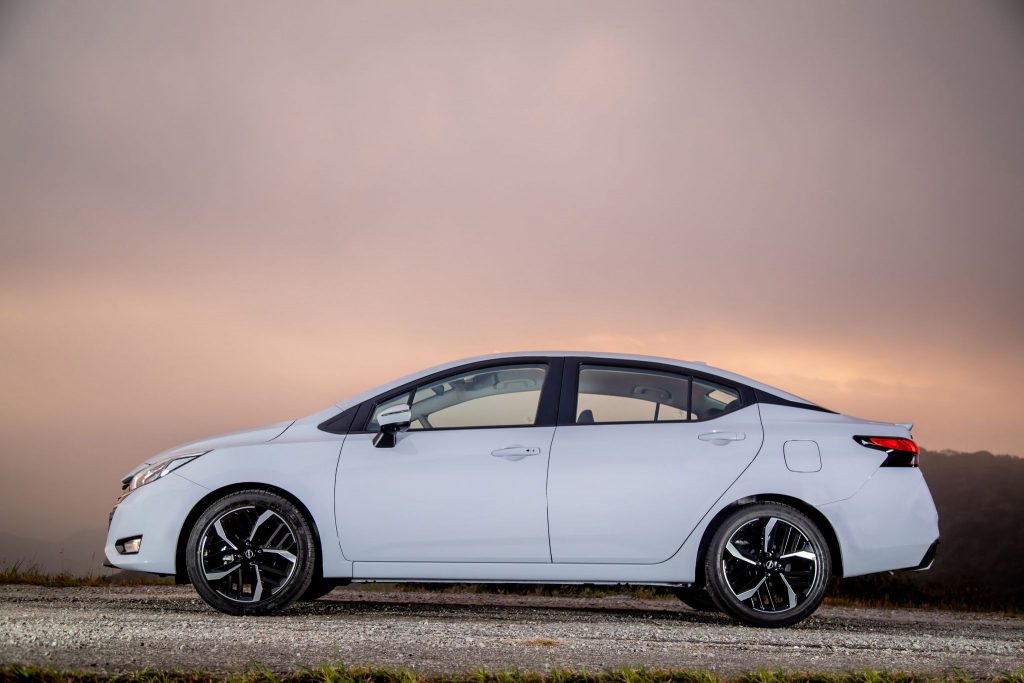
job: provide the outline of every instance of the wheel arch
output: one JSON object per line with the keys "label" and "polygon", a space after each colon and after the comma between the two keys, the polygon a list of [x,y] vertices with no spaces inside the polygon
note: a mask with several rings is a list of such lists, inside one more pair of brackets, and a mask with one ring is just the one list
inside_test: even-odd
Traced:
{"label": "wheel arch", "polygon": [[315,520],[306,505],[292,493],[275,485],[259,482],[243,482],[228,485],[212,491],[197,502],[192,508],[186,517],[179,532],[175,553],[175,584],[191,584],[187,573],[185,553],[189,535],[193,526],[205,510],[216,500],[232,493],[244,490],[259,489],[281,496],[293,504],[305,518],[312,531],[316,548],[316,566],[314,570],[314,580],[323,577],[323,555],[321,537]]}
{"label": "wheel arch", "polygon": [[760,494],[741,498],[727,505],[718,512],[707,526],[701,538],[696,559],[695,585],[701,586],[705,585],[704,560],[707,548],[718,527],[737,509],[756,503],[775,502],[787,505],[796,509],[808,516],[819,528],[827,541],[832,560],[832,576],[837,577],[843,576],[842,552],[835,529],[825,515],[812,505],[798,498],[781,494]]}

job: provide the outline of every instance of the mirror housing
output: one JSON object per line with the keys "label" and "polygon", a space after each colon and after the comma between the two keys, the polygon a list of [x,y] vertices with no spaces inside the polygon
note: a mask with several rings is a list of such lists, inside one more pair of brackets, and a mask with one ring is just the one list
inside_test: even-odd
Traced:
{"label": "mirror housing", "polygon": [[379,448],[393,448],[397,442],[397,433],[409,428],[411,421],[411,411],[409,405],[395,405],[384,410],[376,417],[380,429],[373,439],[373,446]]}

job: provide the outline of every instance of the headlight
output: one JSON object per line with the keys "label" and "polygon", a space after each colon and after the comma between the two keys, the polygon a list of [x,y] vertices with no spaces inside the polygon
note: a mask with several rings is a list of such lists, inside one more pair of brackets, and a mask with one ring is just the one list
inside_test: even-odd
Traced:
{"label": "headlight", "polygon": [[200,456],[211,451],[201,451],[181,455],[145,468],[134,474],[127,483],[126,489],[129,493],[142,486],[157,480]]}

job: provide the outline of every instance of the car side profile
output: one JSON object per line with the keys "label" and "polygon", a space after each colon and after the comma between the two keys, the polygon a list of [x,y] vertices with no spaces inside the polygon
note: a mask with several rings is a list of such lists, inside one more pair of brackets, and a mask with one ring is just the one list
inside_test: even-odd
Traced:
{"label": "car side profile", "polygon": [[794,624],[816,611],[832,578],[930,566],[938,543],[938,515],[921,472],[910,426],[846,417],[759,382],[699,363],[621,354],[541,352],[491,355],[441,365],[385,384],[308,417],[179,446],[149,459],[123,478],[124,493],[111,513],[105,555],[113,567],[173,576],[192,585],[211,607],[235,615],[267,614],[352,581],[639,584],[672,586],[683,601],[696,609],[722,611],[748,624],[767,627]]}

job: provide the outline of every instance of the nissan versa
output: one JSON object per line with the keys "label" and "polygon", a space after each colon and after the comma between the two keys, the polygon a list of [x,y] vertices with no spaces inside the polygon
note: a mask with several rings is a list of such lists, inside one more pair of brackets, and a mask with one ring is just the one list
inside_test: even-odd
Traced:
{"label": "nissan versa", "polygon": [[754,626],[786,626],[810,616],[821,602],[831,577],[930,567],[938,542],[937,512],[917,462],[918,450],[907,425],[868,421],[841,415],[759,382],[700,363],[628,355],[548,352],[486,356],[442,365],[383,385],[305,418],[187,444],[150,458],[122,479],[125,492],[111,514],[105,555],[114,567],[174,576],[193,585],[203,599],[218,610],[235,615],[267,614],[352,581],[495,582],[645,584],[673,586],[682,600],[697,609],[720,610]]}

